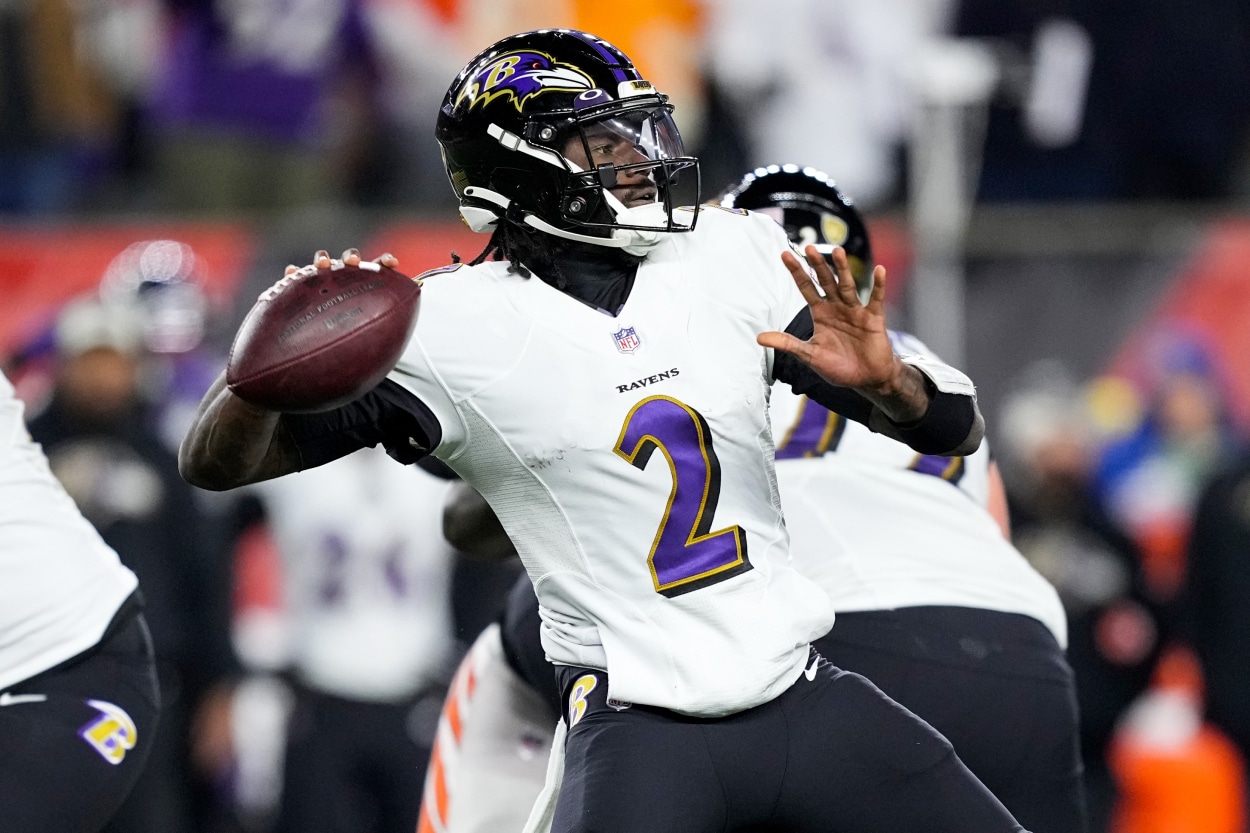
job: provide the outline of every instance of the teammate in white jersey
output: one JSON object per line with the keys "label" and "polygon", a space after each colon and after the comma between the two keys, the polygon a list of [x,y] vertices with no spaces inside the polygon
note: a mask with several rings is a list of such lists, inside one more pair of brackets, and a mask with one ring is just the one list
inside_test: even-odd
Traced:
{"label": "teammate in white jersey", "polygon": [[809,646],[833,621],[828,596],[790,566],[774,478],[767,401],[774,379],[927,454],[965,454],[976,449],[983,431],[971,384],[962,375],[894,355],[883,324],[884,269],[867,308],[859,304],[845,259],[835,254],[838,278],[813,247],[807,250],[820,291],[776,224],[756,214],[678,208],[674,177],[697,181],[697,161],[684,155],[666,102],[616,48],[582,32],[546,30],[506,38],[474,59],[452,84],[437,123],[448,172],[470,227],[495,230],[489,250],[506,259],[425,275],[421,322],[389,380],[354,403],[321,415],[278,414],[244,403],[218,382],[207,396],[181,452],[183,474],[201,486],[220,489],[274,477],[380,442],[403,460],[433,452],[487,497],[512,538],[540,595],[544,649],[556,664],[569,731],[555,830],[700,831],[764,824],[790,831],[905,829],[1015,832],[1019,825],[959,760],[945,739],[860,677],[829,666]]}
{"label": "teammate in white jersey", "polygon": [[[922,455],[834,414],[808,399],[779,390],[772,403],[778,478],[795,567],[827,591],[837,612],[837,623],[815,646],[832,664],[862,674],[951,739],[962,760],[1032,833],[1078,833],[1086,828],[1075,684],[1065,656],[1066,616],[1057,594],[1010,543],[1002,483],[987,444],[967,456]],[[824,252],[843,245],[861,290],[867,291],[873,269],[870,239],[860,214],[823,173],[788,165],[757,169],[724,196],[722,204],[761,212],[781,223],[791,239],[813,241]],[[913,335],[891,332],[896,352],[934,357]]]}
{"label": "teammate in white jersey", "polygon": [[0,830],[33,833],[99,830],[118,807],[141,772],[160,707],[150,637],[143,619],[136,579],[87,522],[51,472],[39,447],[30,440],[23,419],[23,408],[7,378],[0,376],[0,752]]}
{"label": "teammate in white jersey", "polygon": [[319,468],[257,485],[267,521],[282,560],[283,596],[289,636],[288,665],[296,696],[288,729],[278,830],[306,833],[339,830],[361,805],[371,807],[373,833],[411,833],[416,825],[420,777],[430,755],[429,736],[420,734],[411,717],[424,696],[435,696],[452,641],[449,605],[452,550],[441,534],[441,507],[451,482],[414,467],[397,467],[381,449],[366,449]]}

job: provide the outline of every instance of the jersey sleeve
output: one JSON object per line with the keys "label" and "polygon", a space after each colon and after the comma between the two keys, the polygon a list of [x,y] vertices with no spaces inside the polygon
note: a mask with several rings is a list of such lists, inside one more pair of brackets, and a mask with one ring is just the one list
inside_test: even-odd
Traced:
{"label": "jersey sleeve", "polygon": [[805,263],[803,256],[794,249],[781,226],[775,221],[765,215],[747,211],[749,221],[756,227],[751,236],[752,244],[759,249],[763,262],[763,268],[757,278],[766,297],[768,318],[768,326],[774,331],[783,331],[807,305],[793,278],[781,259],[781,254],[788,250],[796,253],[801,263]]}
{"label": "jersey sleeve", "polygon": [[447,370],[453,375],[473,346],[473,315],[465,311],[478,309],[457,287],[467,279],[459,264],[425,273],[417,279],[423,283],[422,306],[415,330],[399,360],[387,379],[420,400],[440,426],[440,440],[428,450],[444,459],[464,442],[468,434],[449,381],[440,371]]}
{"label": "jersey sleeve", "polygon": [[895,353],[904,363],[913,367],[926,376],[936,389],[944,393],[975,396],[975,387],[970,379],[962,372],[948,365],[915,336],[905,332],[890,330],[888,334]]}

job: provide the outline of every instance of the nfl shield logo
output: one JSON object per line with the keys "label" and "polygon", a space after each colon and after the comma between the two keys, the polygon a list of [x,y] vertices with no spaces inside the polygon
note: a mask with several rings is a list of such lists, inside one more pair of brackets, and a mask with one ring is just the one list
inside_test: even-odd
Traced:
{"label": "nfl shield logo", "polygon": [[627,353],[633,353],[640,345],[640,340],[633,327],[623,328],[613,334],[617,348],[620,352]]}

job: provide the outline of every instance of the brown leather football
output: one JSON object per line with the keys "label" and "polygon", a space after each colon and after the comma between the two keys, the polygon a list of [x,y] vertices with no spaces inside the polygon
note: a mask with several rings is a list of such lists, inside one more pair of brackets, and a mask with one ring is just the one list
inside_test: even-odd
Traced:
{"label": "brown leather football", "polygon": [[277,411],[302,412],[329,410],[357,398],[380,383],[400,357],[417,320],[421,284],[400,272],[368,261],[354,268],[335,260],[333,268],[315,269],[308,267],[285,277],[261,295],[236,334],[227,363],[227,385],[231,391],[248,402]]}

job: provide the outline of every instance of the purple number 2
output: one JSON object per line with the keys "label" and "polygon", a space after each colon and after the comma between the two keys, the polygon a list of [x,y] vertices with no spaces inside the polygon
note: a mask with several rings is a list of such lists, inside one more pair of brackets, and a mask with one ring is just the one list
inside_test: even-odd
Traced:
{"label": "purple number 2", "polygon": [[737,525],[709,532],[719,497],[720,469],[708,423],[697,411],[669,397],[657,396],[641,400],[628,414],[614,451],[637,469],[645,469],[654,451],[658,448],[666,459],[673,479],[668,503],[649,553],[648,561],[656,591],[669,598],[714,584],[751,569],[744,531]]}

